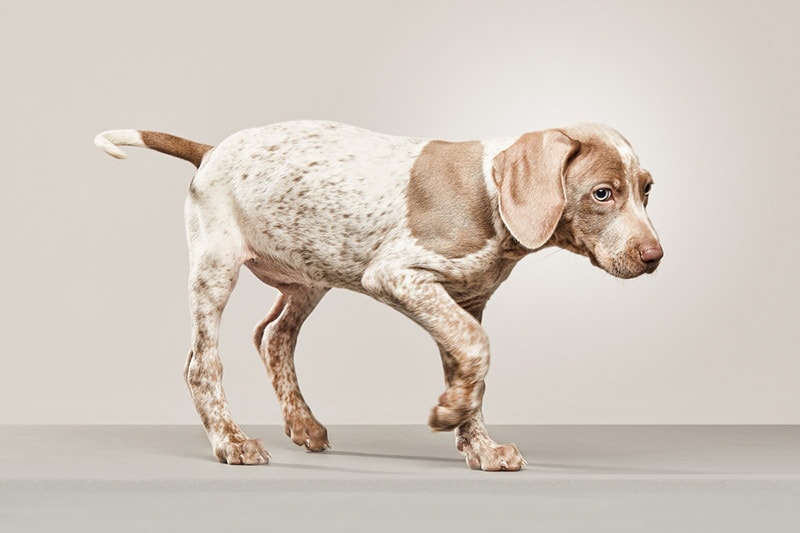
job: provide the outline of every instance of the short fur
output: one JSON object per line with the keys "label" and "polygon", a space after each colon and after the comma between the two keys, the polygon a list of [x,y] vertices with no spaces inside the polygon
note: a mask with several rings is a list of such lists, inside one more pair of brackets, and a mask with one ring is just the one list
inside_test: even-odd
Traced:
{"label": "short fur", "polygon": [[447,386],[428,418],[433,430],[455,430],[457,446],[473,469],[518,471],[525,463],[515,444],[499,445],[491,439],[484,424],[481,407],[489,361],[489,342],[480,323],[486,302],[520,258],[539,249],[555,245],[588,257],[594,264],[619,277],[628,278],[654,271],[664,253],[644,209],[652,179],[640,164],[626,140],[614,130],[593,123],[524,134],[516,138],[455,143],[389,136],[334,122],[298,121],[239,131],[213,147],[155,131],[117,130],[99,134],[95,144],[117,158],[125,157],[121,145],[149,147],[187,160],[199,168],[191,183],[185,209],[190,258],[189,298],[193,323],[192,347],[186,364],[185,379],[217,459],[232,464],[268,463],[269,456],[261,440],[251,439],[233,422],[221,383],[222,367],[217,349],[220,318],[243,265],[281,293],[274,306],[255,331],[254,340],[281,404],[287,433],[294,442],[316,452],[329,448],[327,431],[311,412],[299,389],[293,361],[295,344],[302,324],[330,288],[345,288],[364,293],[397,309],[426,329],[439,346]]}

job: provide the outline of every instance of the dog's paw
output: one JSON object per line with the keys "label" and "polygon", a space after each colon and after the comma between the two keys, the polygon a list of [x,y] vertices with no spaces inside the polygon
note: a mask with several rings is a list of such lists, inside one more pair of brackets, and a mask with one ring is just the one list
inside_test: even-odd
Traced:
{"label": "dog's paw", "polygon": [[428,425],[435,431],[452,431],[469,419],[472,411],[460,409],[455,409],[441,405],[437,405],[432,408],[429,418]]}
{"label": "dog's paw", "polygon": [[316,452],[320,452],[330,448],[330,444],[328,440],[327,429],[312,416],[310,417],[297,418],[286,423],[285,428],[286,435],[290,437],[293,443],[299,446],[305,446],[309,451]]}
{"label": "dog's paw", "polygon": [[439,398],[438,405],[434,406],[431,411],[428,422],[429,426],[435,431],[452,431],[470,419],[475,410],[475,406],[471,400],[471,393],[470,389],[458,387],[451,387],[444,392]]}
{"label": "dog's paw", "polygon": [[466,461],[470,468],[475,470],[492,471],[518,471],[527,464],[519,450],[515,444],[497,445],[472,445],[467,440],[460,439],[458,443],[458,449],[466,455]]}
{"label": "dog's paw", "polygon": [[245,439],[233,441],[227,441],[217,446],[214,453],[220,462],[232,465],[247,465],[268,464],[270,457],[263,443],[260,439]]}

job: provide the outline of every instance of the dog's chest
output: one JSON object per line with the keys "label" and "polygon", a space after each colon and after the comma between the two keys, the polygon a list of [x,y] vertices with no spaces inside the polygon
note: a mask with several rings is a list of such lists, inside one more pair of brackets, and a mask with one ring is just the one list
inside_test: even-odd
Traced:
{"label": "dog's chest", "polygon": [[462,304],[467,304],[473,300],[484,300],[489,297],[510,274],[520,258],[516,257],[513,258],[498,256],[480,262],[480,267],[465,268],[463,263],[444,270],[438,280],[454,300]]}

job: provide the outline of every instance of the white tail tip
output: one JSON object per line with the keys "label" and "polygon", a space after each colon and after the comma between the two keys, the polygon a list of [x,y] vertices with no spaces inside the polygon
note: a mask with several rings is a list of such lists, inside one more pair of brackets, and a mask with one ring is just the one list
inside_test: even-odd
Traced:
{"label": "white tail tip", "polygon": [[113,157],[119,159],[125,159],[127,156],[125,152],[119,148],[103,135],[105,134],[103,132],[95,137],[94,142],[95,146],[101,149]]}
{"label": "white tail tip", "polygon": [[125,159],[127,156],[125,152],[119,148],[120,145],[137,146],[144,146],[142,142],[141,135],[138,130],[112,130],[99,133],[94,140],[95,145],[113,157],[119,159]]}

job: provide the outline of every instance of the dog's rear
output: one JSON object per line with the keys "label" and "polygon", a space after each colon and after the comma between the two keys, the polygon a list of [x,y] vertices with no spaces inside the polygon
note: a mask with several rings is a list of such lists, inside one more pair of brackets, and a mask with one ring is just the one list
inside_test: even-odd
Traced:
{"label": "dog's rear", "polygon": [[282,406],[288,436],[315,452],[329,447],[326,428],[316,420],[300,392],[292,361],[300,326],[330,287],[342,287],[365,293],[401,311],[428,331],[440,348],[447,386],[430,415],[429,424],[436,430],[456,430],[457,445],[471,467],[487,470],[519,470],[525,462],[516,446],[496,444],[485,429],[481,408],[489,355],[488,339],[480,324],[485,303],[521,257],[535,250],[556,245],[580,254],[615,276],[629,278],[654,271],[664,254],[645,210],[652,182],[625,139],[610,127],[588,124],[531,133],[512,139],[455,143],[388,136],[332,122],[298,121],[238,132],[214,148],[166,134],[121,129],[99,135],[96,144],[115,157],[124,157],[118,145],[144,146],[186,159],[198,167],[185,207],[190,256],[190,302],[194,327],[192,349],[187,360],[186,380],[216,455],[222,462],[252,464],[268,462],[268,455],[261,441],[248,438],[232,420],[221,384],[221,365],[217,349],[219,320],[242,264],[281,293],[272,310],[256,329],[255,340]]}

